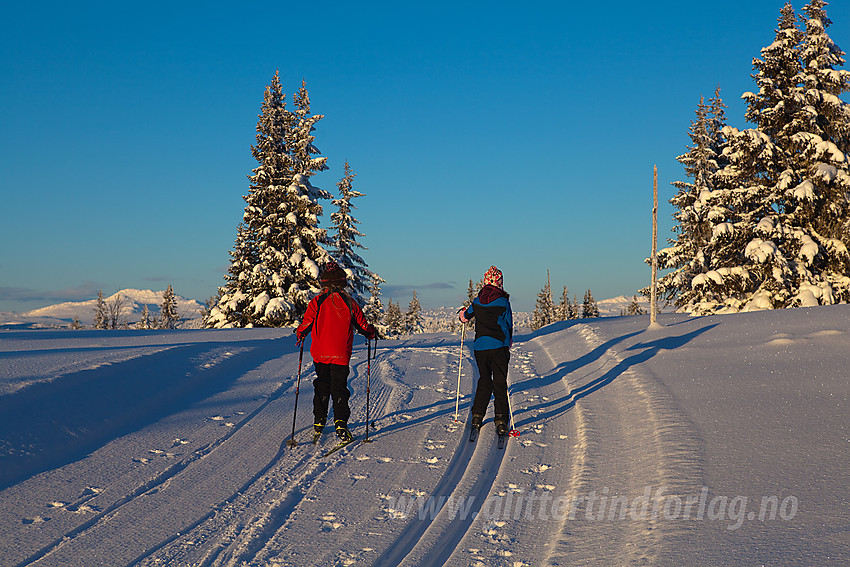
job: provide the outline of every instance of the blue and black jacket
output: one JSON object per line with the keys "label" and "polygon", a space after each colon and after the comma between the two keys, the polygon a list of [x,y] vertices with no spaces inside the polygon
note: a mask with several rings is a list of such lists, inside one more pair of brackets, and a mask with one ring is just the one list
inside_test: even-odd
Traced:
{"label": "blue and black jacket", "polygon": [[488,350],[511,346],[512,340],[512,313],[508,294],[494,285],[486,285],[463,314],[466,319],[475,319],[475,331],[476,335],[473,346],[474,351]]}

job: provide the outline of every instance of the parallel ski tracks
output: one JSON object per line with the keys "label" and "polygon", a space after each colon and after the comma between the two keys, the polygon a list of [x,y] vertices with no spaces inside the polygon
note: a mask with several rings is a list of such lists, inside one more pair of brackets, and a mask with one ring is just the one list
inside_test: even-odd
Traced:
{"label": "parallel ski tracks", "polygon": [[[162,541],[132,560],[128,565],[144,565],[164,551],[168,556],[167,549],[190,533],[196,532],[212,520],[223,515],[224,511],[236,505],[242,496],[258,485],[275,485],[276,469],[284,469],[289,472],[289,482],[294,481],[294,488],[285,493],[270,506],[269,516],[279,518],[277,524],[286,521],[280,518],[297,505],[299,488],[322,474],[328,467],[328,463],[317,463],[313,451],[316,447],[309,443],[293,451],[283,442],[274,457],[236,491],[213,507],[210,512],[185,527],[173,536]],[[211,442],[196,449],[178,461],[136,487],[85,521],[60,535],[19,563],[14,567],[27,567],[38,563],[64,547],[68,543],[85,536],[105,524],[138,499],[163,489],[198,462],[211,457],[238,433],[271,405],[281,399],[293,386],[292,381],[286,381],[266,396],[265,400],[239,422],[228,428],[227,433]],[[99,492],[84,495],[68,505],[69,509],[79,507],[97,496]],[[221,553],[223,546],[219,544],[203,565],[217,565],[216,559]],[[375,407],[379,410],[388,393],[382,393],[375,398]],[[295,434],[302,438],[309,427],[302,427]],[[262,491],[267,493],[274,490],[274,486],[266,486]],[[354,367],[358,371],[367,364],[363,362]],[[295,463],[290,459],[293,452],[297,457]],[[153,564],[162,564],[154,559]]]}
{"label": "parallel ski tracks", "polygon": [[[581,324],[575,331],[599,357],[580,371],[567,374],[562,380],[571,396],[577,437],[572,448],[572,462],[567,493],[569,497],[586,496],[594,490],[621,496],[639,497],[647,487],[654,493],[662,488],[667,490],[666,495],[697,495],[704,481],[700,463],[703,448],[695,429],[665,392],[659,382],[634,366],[643,360],[642,352],[626,355],[611,346],[618,341],[605,343],[595,328]],[[561,526],[562,536],[554,540],[549,551],[548,564],[559,565],[594,559],[613,564],[655,563],[663,552],[668,525],[653,517],[640,521],[622,521],[610,523],[602,530],[601,522],[585,521],[583,510],[578,520]],[[544,351],[557,363],[556,356]]]}
{"label": "parallel ski tracks", "polygon": [[[169,540],[163,542],[129,564],[142,566],[176,562],[204,567],[250,564],[256,560],[286,525],[311,487],[340,463],[338,459],[318,459],[320,448],[308,442],[305,435],[311,426],[296,431],[296,440],[300,440],[296,447],[290,448],[283,442],[279,451],[257,474],[210,512]],[[352,398],[352,415],[365,418],[365,388],[358,388]],[[390,394],[380,390],[371,401],[375,410],[380,412]],[[365,372],[366,362],[362,361],[352,365],[354,379]],[[365,384],[361,375],[357,382]],[[311,414],[308,405],[304,412]]]}

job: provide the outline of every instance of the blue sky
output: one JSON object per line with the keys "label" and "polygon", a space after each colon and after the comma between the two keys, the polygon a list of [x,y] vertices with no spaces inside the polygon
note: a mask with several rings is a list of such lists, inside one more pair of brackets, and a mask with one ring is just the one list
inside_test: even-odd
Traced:
{"label": "blue sky", "polygon": [[[99,288],[108,294],[123,288],[164,289],[170,282],[178,294],[203,300],[215,293],[227,266],[254,161],[250,153],[264,89],[277,69],[287,95],[306,79],[314,113],[326,115],[317,127],[316,142],[331,169],[315,177],[314,184],[334,193],[347,159],[357,176],[353,187],[367,195],[355,201],[368,266],[385,278],[384,298],[407,303],[414,288],[425,307],[461,304],[469,279],[478,280],[492,263],[502,268],[515,310],[531,310],[549,269],[556,292],[565,285],[580,298],[590,288],[597,299],[632,293],[648,283],[652,166],[659,165],[661,242],[671,235],[670,183],[685,176],[675,157],[687,150],[687,130],[700,97],[721,87],[730,126],[746,127],[740,94],[753,88],[751,60],[772,40],[782,0],[715,1],[709,10],[683,2],[528,3],[384,2],[263,3],[173,2],[6,3],[0,23],[2,127],[0,131],[0,239],[0,310],[19,312],[57,302],[92,298]],[[833,41],[850,50],[850,3],[836,0],[828,7]],[[323,225],[328,226],[333,206],[327,201]]]}

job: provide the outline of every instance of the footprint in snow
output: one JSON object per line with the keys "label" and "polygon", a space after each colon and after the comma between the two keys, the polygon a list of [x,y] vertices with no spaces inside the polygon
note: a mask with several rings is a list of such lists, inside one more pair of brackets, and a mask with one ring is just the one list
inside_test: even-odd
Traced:
{"label": "footprint in snow", "polygon": [[75,505],[67,506],[65,509],[70,512],[77,514],[83,514],[100,512],[102,509],[96,506],[91,506],[84,504],[80,505]]}
{"label": "footprint in snow", "polygon": [[527,474],[531,474],[540,473],[544,472],[550,468],[552,468],[548,465],[541,463],[532,468],[521,471],[522,473]]}
{"label": "footprint in snow", "polygon": [[32,525],[41,524],[51,520],[50,516],[48,517],[37,516],[32,518],[26,518],[22,520],[22,523],[26,525]]}
{"label": "footprint in snow", "polygon": [[172,448],[179,446],[188,444],[189,442],[190,441],[186,440],[180,438],[176,438],[172,443]]}
{"label": "footprint in snow", "polygon": [[334,513],[328,513],[318,519],[322,522],[321,527],[322,531],[332,531],[339,528],[343,526],[344,524],[338,521]]}
{"label": "footprint in snow", "polygon": [[58,501],[53,501],[46,504],[47,509],[48,508],[63,508],[69,504],[64,502]]}
{"label": "footprint in snow", "polygon": [[93,496],[102,493],[104,489],[92,486],[89,486],[84,489],[80,497]]}

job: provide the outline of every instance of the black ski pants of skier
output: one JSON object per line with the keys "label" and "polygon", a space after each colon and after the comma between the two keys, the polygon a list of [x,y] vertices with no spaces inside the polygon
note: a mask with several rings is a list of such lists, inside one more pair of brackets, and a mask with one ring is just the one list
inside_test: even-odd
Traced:
{"label": "black ski pants of skier", "polygon": [[329,400],[333,399],[333,412],[335,422],[343,421],[346,425],[351,414],[348,402],[351,394],[347,386],[347,380],[350,370],[349,366],[329,363],[314,362],[317,377],[313,380],[314,390],[313,407],[315,423],[325,423],[328,413]]}
{"label": "black ski pants of skier", "polygon": [[509,416],[507,374],[510,355],[508,346],[495,349],[473,351],[479,371],[478,382],[471,412],[484,417],[492,395],[494,399],[494,421],[508,422]]}

